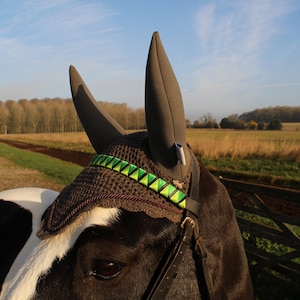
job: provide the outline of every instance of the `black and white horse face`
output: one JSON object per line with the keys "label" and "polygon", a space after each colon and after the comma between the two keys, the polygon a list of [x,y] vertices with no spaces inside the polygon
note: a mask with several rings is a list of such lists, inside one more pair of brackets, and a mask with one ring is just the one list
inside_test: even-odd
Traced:
{"label": "black and white horse face", "polygon": [[176,225],[165,219],[161,220],[151,218],[143,213],[132,213],[121,210],[117,219],[108,226],[95,226],[87,228],[79,237],[74,246],[61,261],[55,260],[49,274],[41,277],[38,284],[35,299],[125,299],[141,299],[159,262],[176,235]]}
{"label": "black and white horse face", "polygon": [[[19,245],[11,246],[11,250],[1,254],[6,256],[5,260],[9,260],[10,255],[14,256],[13,249],[20,251],[4,283],[0,299],[122,299],[126,298],[135,299],[141,299],[145,292],[165,254],[172,244],[177,233],[177,225],[164,218],[160,219],[152,218],[142,212],[133,213],[120,209],[106,209],[97,207],[84,214],[62,233],[45,240],[40,240],[35,236],[41,214],[47,205],[53,201],[57,193],[52,191],[32,188],[34,189],[17,189],[0,193],[0,197],[3,197],[10,201],[3,201],[2,213],[6,207],[11,216],[18,214],[18,221],[12,217],[10,222],[11,230],[15,237],[23,237],[23,231],[27,232],[23,239],[29,238],[22,249]],[[190,255],[190,267],[184,267],[178,279],[189,279],[189,285],[183,288],[175,282],[172,291],[173,295],[180,295],[186,297],[195,294],[196,299],[198,294],[198,285],[196,277],[189,277],[194,264]],[[23,224],[22,223],[30,214],[34,215],[33,220]],[[30,236],[30,229],[34,230]],[[6,229],[1,227],[1,231]]]}

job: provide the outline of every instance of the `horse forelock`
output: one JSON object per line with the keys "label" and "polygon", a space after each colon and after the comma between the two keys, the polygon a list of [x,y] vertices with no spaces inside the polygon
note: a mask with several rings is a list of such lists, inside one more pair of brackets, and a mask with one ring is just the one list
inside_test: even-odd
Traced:
{"label": "horse forelock", "polygon": [[41,240],[32,250],[32,251],[16,274],[9,274],[9,275],[3,285],[0,299],[9,299],[13,300],[24,299],[30,299],[34,295],[38,281],[40,277],[47,274],[51,268],[53,262],[57,259],[61,260],[73,246],[81,233],[87,228],[95,225],[104,226],[108,226],[117,221],[120,210],[116,208],[106,208],[96,207],[91,210],[82,214],[77,219],[58,235],[52,236],[45,240]]}

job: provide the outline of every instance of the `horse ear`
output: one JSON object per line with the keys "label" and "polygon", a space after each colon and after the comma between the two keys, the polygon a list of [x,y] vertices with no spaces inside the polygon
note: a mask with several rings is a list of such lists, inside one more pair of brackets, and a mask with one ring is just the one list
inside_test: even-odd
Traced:
{"label": "horse ear", "polygon": [[190,155],[187,147],[186,138],[186,125],[183,106],[181,93],[178,83],[160,39],[158,32],[153,34],[149,51],[146,69],[145,104],[147,126],[149,137],[149,143],[151,154],[153,161],[169,175],[176,179],[183,179],[187,173],[190,163]]}
{"label": "horse ear", "polygon": [[99,106],[90,92],[74,66],[70,66],[69,70],[70,76],[70,82],[72,95],[74,104],[81,122],[93,146],[97,153],[101,152],[104,147],[112,142],[116,139],[126,134],[125,131],[120,124],[115,121],[106,111]]}

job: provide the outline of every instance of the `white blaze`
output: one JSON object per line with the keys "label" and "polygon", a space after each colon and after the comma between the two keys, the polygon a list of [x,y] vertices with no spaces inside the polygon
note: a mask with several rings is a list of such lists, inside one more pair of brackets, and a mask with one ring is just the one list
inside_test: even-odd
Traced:
{"label": "white blaze", "polygon": [[44,211],[54,200],[58,194],[57,192],[42,189],[31,188],[27,189],[17,189],[0,193],[0,198],[12,201],[31,211],[33,215],[33,230],[30,237],[17,257],[8,274],[3,285],[0,300],[25,300],[29,299],[34,295],[39,277],[47,272],[51,267],[56,258],[61,259],[65,256],[68,251],[75,243],[77,239],[84,229],[94,225],[107,226],[117,219],[119,212],[118,208],[107,208],[95,207],[90,211],[84,213],[72,223],[61,233],[45,240],[41,240],[36,237],[36,233],[39,228],[41,217]]}

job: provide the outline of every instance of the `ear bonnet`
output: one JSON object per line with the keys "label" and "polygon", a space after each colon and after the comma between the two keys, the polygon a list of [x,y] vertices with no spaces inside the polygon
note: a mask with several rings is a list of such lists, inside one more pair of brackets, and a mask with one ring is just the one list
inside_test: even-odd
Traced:
{"label": "ear bonnet", "polygon": [[[70,66],[70,81],[73,99],[78,114],[82,123],[97,154],[88,165],[69,186],[65,187],[53,203],[44,214],[41,229],[38,234],[41,239],[61,232],[83,212],[88,211],[97,206],[108,208],[118,207],[133,212],[142,211],[154,218],[166,218],[173,222],[177,223],[181,222],[183,212],[187,207],[187,194],[189,193],[192,169],[192,163],[194,159],[187,146],[185,120],[180,90],[175,76],[160,39],[159,34],[155,32],[152,38],[146,68],[145,105],[147,128],[147,132],[139,132],[131,134],[126,134],[124,129],[103,110],[95,100],[82,79],[74,67]],[[199,173],[199,168],[197,164],[195,173]]]}

